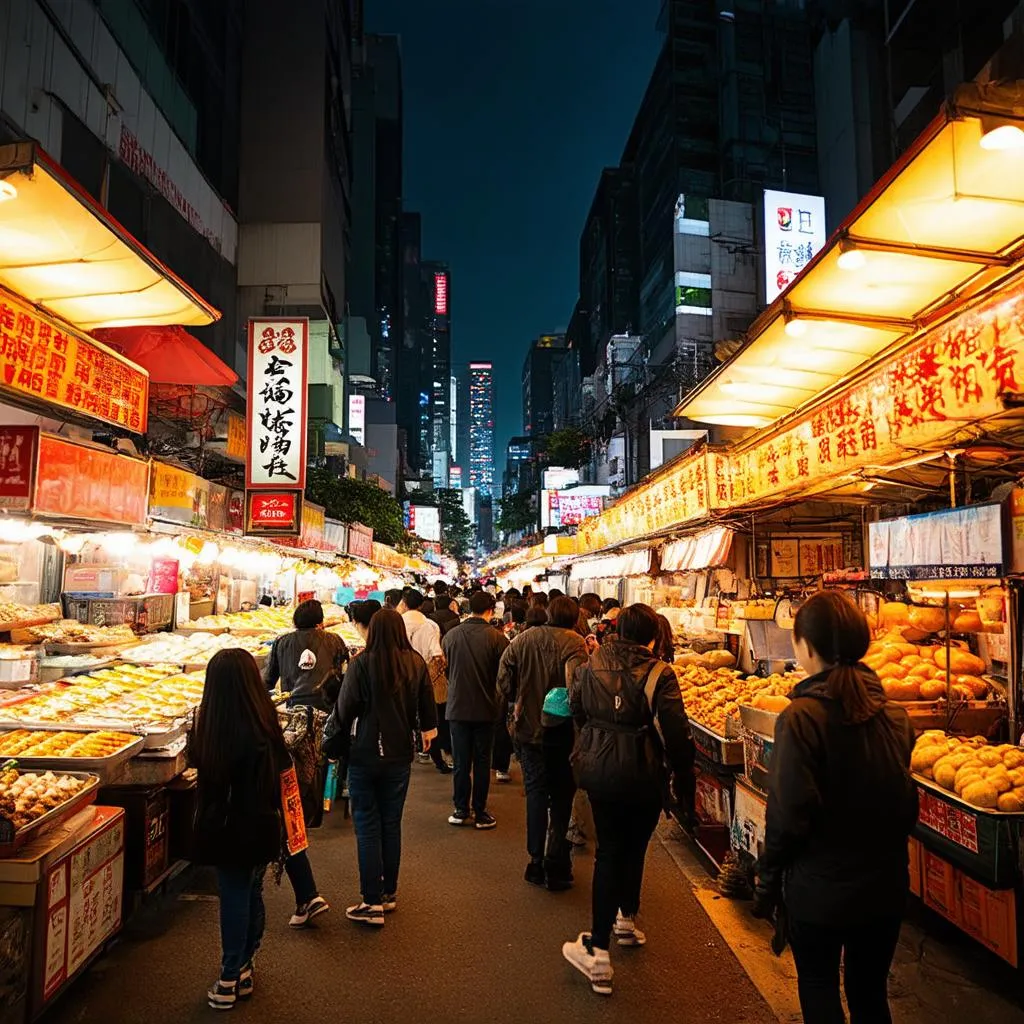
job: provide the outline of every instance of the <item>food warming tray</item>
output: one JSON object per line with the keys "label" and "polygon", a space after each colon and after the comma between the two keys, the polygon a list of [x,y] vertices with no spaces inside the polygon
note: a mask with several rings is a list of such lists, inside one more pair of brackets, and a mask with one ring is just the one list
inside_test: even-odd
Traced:
{"label": "food warming tray", "polygon": [[146,741],[144,736],[140,735],[113,754],[106,757],[85,758],[81,757],[39,756],[14,756],[10,759],[17,761],[18,768],[27,771],[51,771],[69,774],[68,769],[96,774],[102,783],[108,783],[119,768],[143,749]]}
{"label": "food warming tray", "polygon": [[61,770],[61,775],[87,780],[86,786],[75,796],[59,805],[29,824],[20,829],[15,830],[12,822],[0,816],[0,856],[11,856],[19,850],[28,842],[40,834],[64,822],[95,801],[99,785],[99,779],[95,774]]}

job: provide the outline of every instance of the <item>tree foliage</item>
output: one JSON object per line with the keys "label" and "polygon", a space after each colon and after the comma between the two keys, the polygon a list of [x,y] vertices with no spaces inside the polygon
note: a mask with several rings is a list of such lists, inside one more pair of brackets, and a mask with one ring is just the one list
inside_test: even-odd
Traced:
{"label": "tree foliage", "polygon": [[324,506],[327,516],[345,523],[359,522],[373,529],[375,539],[385,544],[396,545],[405,537],[404,519],[401,505],[395,498],[374,484],[347,477],[340,477],[328,470],[320,468],[308,470],[305,497],[310,501]]}
{"label": "tree foliage", "polygon": [[585,431],[577,427],[567,427],[550,433],[545,442],[544,460],[547,465],[578,469],[587,464],[590,460],[593,440]]}
{"label": "tree foliage", "polygon": [[532,533],[538,529],[538,517],[534,502],[537,492],[521,491],[502,498],[500,502],[500,513],[495,525],[497,529],[506,534],[511,534],[523,532]]}

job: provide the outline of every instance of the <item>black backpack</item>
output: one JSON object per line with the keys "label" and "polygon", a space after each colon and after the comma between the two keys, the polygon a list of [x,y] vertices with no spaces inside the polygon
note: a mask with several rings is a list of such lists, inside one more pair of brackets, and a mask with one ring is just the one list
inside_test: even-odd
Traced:
{"label": "black backpack", "polygon": [[664,764],[664,746],[653,708],[654,691],[666,665],[657,661],[651,668],[642,687],[636,685],[626,671],[611,675],[587,669],[591,682],[584,696],[584,708],[588,717],[579,734],[572,761],[578,785],[595,798],[629,800],[663,796],[667,780]]}

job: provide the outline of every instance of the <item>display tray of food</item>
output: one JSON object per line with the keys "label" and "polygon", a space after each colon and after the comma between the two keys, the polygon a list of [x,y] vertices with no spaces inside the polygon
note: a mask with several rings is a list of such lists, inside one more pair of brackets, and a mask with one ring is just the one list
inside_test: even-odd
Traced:
{"label": "display tray of food", "polygon": [[10,760],[0,771],[0,856],[9,856],[15,853],[33,837],[61,823],[95,800],[99,784],[99,778],[93,773],[73,771],[23,772]]}
{"label": "display tray of food", "polygon": [[219,614],[204,616],[189,623],[189,629],[211,632],[221,632],[228,630],[239,635],[267,633],[275,635],[293,630],[293,608],[261,608],[253,611]]}
{"label": "display tray of food", "polygon": [[194,668],[203,668],[217,651],[227,648],[241,648],[250,652],[258,660],[268,654],[273,635],[264,631],[253,636],[242,636],[226,633],[215,634],[196,630],[189,635],[167,634],[134,647],[124,653],[122,660],[136,664],[171,663]]}
{"label": "display tray of food", "polygon": [[133,785],[148,786],[165,785],[178,776],[187,768],[186,745],[186,737],[182,735],[168,743],[161,749],[146,749],[122,766],[117,778],[118,785]]}
{"label": "display tray of food", "polygon": [[136,643],[137,639],[130,626],[125,625],[111,626],[100,626],[85,624],[69,619],[61,619],[50,623],[29,628],[24,631],[33,642],[44,644],[47,654],[76,654],[101,648],[122,648],[127,645]]}
{"label": "display tray of food", "polygon": [[715,732],[696,721],[691,719],[691,730],[697,751],[713,763],[728,767],[741,767],[743,763],[743,745],[740,739],[727,737]]}
{"label": "display tray of food", "polygon": [[989,745],[984,736],[961,737],[951,736],[940,730],[930,730],[922,734],[915,743],[911,761],[911,770],[921,784],[934,787],[977,810],[990,813],[1024,814],[1024,749],[1009,744]]}
{"label": "display tray of food", "polygon": [[16,730],[11,732],[0,734],[0,758],[15,758],[20,766],[27,769],[56,769],[73,768],[77,771],[95,772],[103,782],[108,782],[119,766],[141,751],[145,744],[145,736],[106,730],[93,732]]}
{"label": "display tray of food", "polygon": [[681,665],[677,663],[675,667],[686,712],[690,719],[715,735],[729,739],[738,739],[740,735],[740,709],[742,705],[758,706],[765,704],[765,710],[780,711],[788,704],[788,695],[801,677],[799,673],[774,674],[767,677],[745,676],[730,668],[707,669],[698,664]]}
{"label": "display tray of food", "polygon": [[0,632],[8,632],[12,630],[42,625],[60,619],[62,614],[60,603],[50,604],[24,605],[13,602],[5,601],[0,603]]}

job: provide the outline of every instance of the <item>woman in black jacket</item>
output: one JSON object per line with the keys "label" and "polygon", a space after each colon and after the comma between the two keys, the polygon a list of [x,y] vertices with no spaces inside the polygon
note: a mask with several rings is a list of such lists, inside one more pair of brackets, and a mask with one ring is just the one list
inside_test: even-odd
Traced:
{"label": "woman in black jacket", "polygon": [[220,897],[220,921],[222,956],[220,978],[207,993],[209,1006],[223,1011],[253,994],[252,962],[264,932],[265,916],[262,889],[267,865],[281,857],[283,846],[280,776],[291,764],[279,720],[252,655],[241,649],[224,649],[213,656],[208,665],[204,692],[189,746],[190,761],[197,770],[197,805],[194,833],[194,861],[216,867]]}
{"label": "woman in black jacket", "polygon": [[845,964],[845,990],[853,1024],[888,1024],[887,976],[897,944],[909,883],[907,841],[918,815],[917,791],[909,771],[914,735],[906,710],[888,701],[877,675],[861,663],[871,640],[866,618],[852,601],[837,590],[816,593],[799,609],[794,622],[794,652],[809,676],[793,690],[791,703],[777,721],[767,807],[765,852],[759,863],[755,915],[770,917],[783,906],[797,969],[801,1006],[806,1024],[841,1024],[845,1019],[840,997],[840,961]]}
{"label": "woman in black jacket", "polygon": [[608,948],[613,935],[620,946],[643,946],[647,938],[636,925],[647,849],[658,820],[669,803],[670,771],[675,775],[677,792],[684,793],[691,787],[694,749],[675,671],[652,655],[659,632],[658,616],[648,605],[635,604],[622,611],[617,620],[617,632],[608,635],[603,645],[592,653],[587,664],[577,669],[569,694],[571,713],[581,728],[573,758],[578,784],[590,797],[597,837],[592,900],[592,930],[563,945],[563,956],[589,979],[594,993],[612,994],[612,970]]}
{"label": "woman in black jacket", "polygon": [[420,730],[425,751],[437,734],[434,695],[425,661],[412,649],[402,617],[391,609],[382,609],[371,619],[365,650],[350,662],[337,703],[336,715],[341,732],[352,734],[349,762],[349,792],[357,841],[362,901],[346,911],[348,919],[375,927],[384,925],[384,913],[395,909],[401,850],[401,824],[415,749],[415,733]]}

